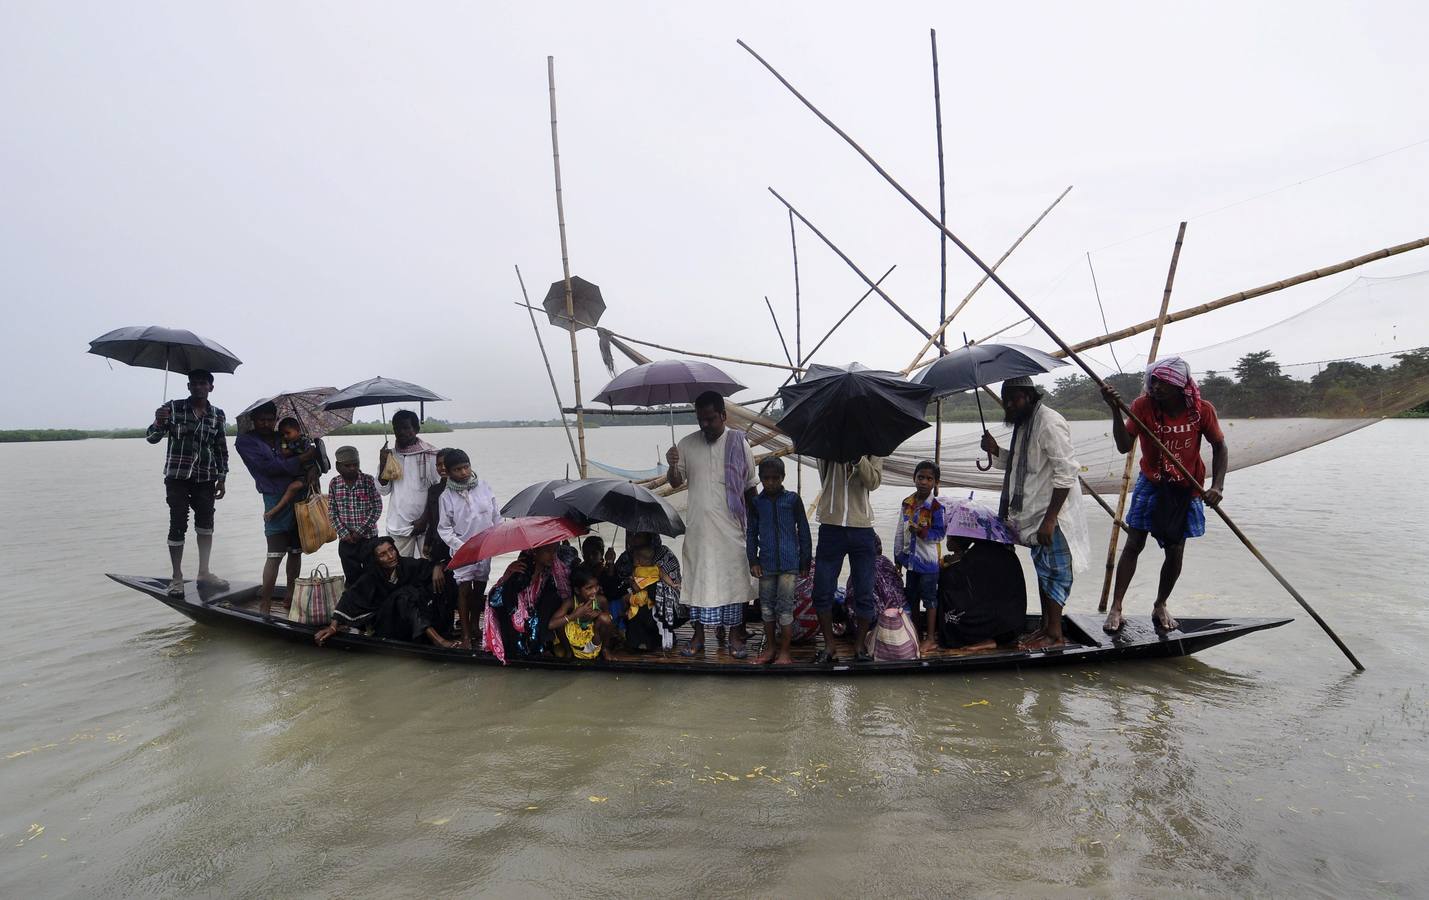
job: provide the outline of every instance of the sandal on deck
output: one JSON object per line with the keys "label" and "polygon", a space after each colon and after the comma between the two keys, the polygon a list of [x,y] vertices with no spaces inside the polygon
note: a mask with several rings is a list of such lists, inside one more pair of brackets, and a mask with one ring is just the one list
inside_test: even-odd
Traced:
{"label": "sandal on deck", "polygon": [[825,665],[837,662],[837,659],[831,651],[824,649],[817,652],[813,658],[812,663],[815,665]]}
{"label": "sandal on deck", "polygon": [[704,651],[703,643],[697,648],[691,644],[687,644],[678,651],[678,655],[685,658],[692,658],[698,655],[702,655]]}
{"label": "sandal on deck", "polygon": [[184,582],[182,578],[175,578],[170,581],[166,592],[169,597],[183,597],[185,593]]}
{"label": "sandal on deck", "polygon": [[199,576],[196,583],[200,588],[212,591],[227,591],[230,587],[230,583],[226,580],[214,575],[210,574]]}

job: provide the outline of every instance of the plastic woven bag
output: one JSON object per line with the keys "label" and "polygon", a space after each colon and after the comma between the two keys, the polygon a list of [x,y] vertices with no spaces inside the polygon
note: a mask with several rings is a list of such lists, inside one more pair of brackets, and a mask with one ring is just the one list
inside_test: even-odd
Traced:
{"label": "plastic woven bag", "polygon": [[340,575],[330,575],[326,566],[320,564],[311,571],[308,577],[299,577],[295,582],[288,615],[290,621],[303,624],[326,624],[332,617],[332,613],[345,588],[345,578]]}

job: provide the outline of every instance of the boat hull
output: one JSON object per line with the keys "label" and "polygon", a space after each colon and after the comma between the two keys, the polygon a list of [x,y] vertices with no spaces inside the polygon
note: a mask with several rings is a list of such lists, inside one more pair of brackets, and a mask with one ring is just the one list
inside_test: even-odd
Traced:
{"label": "boat hull", "polygon": [[[1149,617],[1127,617],[1123,631],[1114,637],[1101,632],[1099,618],[1071,613],[1064,618],[1065,630],[1073,645],[1053,650],[941,651],[936,655],[916,660],[859,663],[849,660],[830,665],[798,660],[789,666],[755,665],[749,660],[736,660],[718,647],[692,659],[664,652],[622,654],[617,659],[580,662],[551,658],[509,658],[508,668],[709,674],[733,676],[851,676],[897,674],[934,674],[959,671],[1096,664],[1186,656],[1256,631],[1278,627],[1294,620],[1287,618],[1185,618],[1179,629],[1163,636],[1154,629]],[[472,665],[503,666],[500,660],[485,652],[441,648],[428,644],[390,640],[353,633],[335,634],[321,651],[312,644],[317,627],[286,620],[281,586],[276,590],[275,617],[265,619],[256,610],[257,584],[239,584],[221,592],[201,591],[190,581],[183,597],[167,596],[168,579],[110,574],[112,580],[151,597],[200,624],[313,646],[316,653],[338,649]]]}

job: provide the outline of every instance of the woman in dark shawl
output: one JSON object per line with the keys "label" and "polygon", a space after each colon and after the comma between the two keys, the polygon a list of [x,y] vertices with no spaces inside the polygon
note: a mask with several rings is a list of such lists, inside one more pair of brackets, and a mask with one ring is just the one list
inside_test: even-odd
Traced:
{"label": "woman in dark shawl", "polygon": [[1027,605],[1026,586],[1021,566],[1011,545],[988,540],[972,540],[965,537],[949,536],[948,545],[954,552],[951,563],[945,562],[939,576],[938,623],[937,643],[944,647],[979,650],[1013,645],[1026,624]]}
{"label": "woman in dark shawl", "polygon": [[375,636],[386,639],[415,642],[425,638],[437,646],[452,648],[458,644],[442,636],[434,625],[433,614],[441,609],[433,590],[432,565],[430,561],[399,556],[393,539],[384,536],[374,539],[369,546],[370,561],[362,576],[342,594],[334,611],[331,622],[315,634],[314,641],[320,646],[334,634],[352,628],[363,630],[370,628]]}
{"label": "woman in dark shawl", "polygon": [[[630,603],[631,594],[641,588],[635,584],[636,552],[643,547],[654,548],[650,563],[658,568],[663,580],[644,588],[652,600],[651,609],[660,649],[673,648],[674,630],[689,620],[689,607],[680,602],[681,569],[678,558],[671,550],[663,545],[659,535],[652,532],[627,533],[625,550],[614,564],[614,579],[618,584],[614,592],[626,603]],[[627,647],[644,643],[652,645],[647,649],[657,649],[650,640],[631,640],[630,624],[627,620]]]}
{"label": "woman in dark shawl", "polygon": [[494,654],[504,663],[509,655],[535,656],[550,652],[553,635],[547,626],[556,612],[571,595],[568,567],[558,558],[556,545],[547,545],[523,552],[509,566],[489,596],[483,626],[483,648]]}

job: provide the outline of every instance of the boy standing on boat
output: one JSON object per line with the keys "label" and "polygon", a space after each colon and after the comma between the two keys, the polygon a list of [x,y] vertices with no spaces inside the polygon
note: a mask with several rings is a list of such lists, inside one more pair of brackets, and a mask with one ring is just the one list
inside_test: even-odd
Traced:
{"label": "boy standing on boat", "polygon": [[1044,649],[1063,645],[1062,612],[1072,588],[1074,572],[1085,569],[1089,555],[1089,542],[1078,480],[1080,467],[1075,457],[1070,430],[1064,417],[1048,407],[1029,376],[1006,380],[1001,387],[1006,423],[1014,428],[1010,449],[1004,454],[991,434],[985,430],[981,447],[992,456],[994,467],[1006,470],[998,516],[1016,530],[1022,543],[1030,547],[1042,608],[1042,626],[1023,640],[1027,649]]}
{"label": "boy standing on boat", "polygon": [[[446,487],[439,500],[439,518],[435,526],[439,536],[453,556],[470,537],[500,522],[499,505],[489,484],[479,479],[472,467],[467,453],[459,449],[449,449],[445,455]],[[489,578],[490,559],[483,559],[452,571],[458,589],[458,611],[462,633],[461,646],[469,649],[472,645],[471,606],[475,603],[478,620],[483,611],[485,590]]]}
{"label": "boy standing on boat", "polygon": [[347,585],[355,583],[364,570],[363,548],[366,542],[377,535],[377,526],[382,509],[382,502],[375,479],[369,474],[361,472],[359,451],[354,446],[342,446],[336,452],[334,457],[337,474],[330,481],[328,486],[331,521],[338,535],[338,553]]}
{"label": "boy standing on boat", "polygon": [[940,479],[940,467],[930,459],[917,463],[914,474],[915,492],[903,501],[894,544],[894,562],[901,572],[907,570],[904,597],[916,622],[921,602],[926,612],[925,649],[930,647],[936,633],[938,592],[943,540],[946,535],[945,509],[935,493]]}
{"label": "boy standing on boat", "polygon": [[417,413],[404,409],[396,412],[391,421],[396,446],[394,450],[384,446],[380,452],[378,469],[380,474],[385,468],[389,454],[395,454],[402,471],[401,477],[392,481],[379,479],[380,494],[390,497],[387,515],[387,530],[402,556],[418,558],[422,556],[422,537],[428,527],[436,526],[427,520],[426,505],[428,489],[439,481],[436,465],[436,448],[419,438],[420,425]]}
{"label": "boy standing on boat", "polygon": [[156,410],[154,422],[147,428],[146,439],[151,445],[167,438],[164,466],[165,493],[170,512],[170,525],[167,538],[172,571],[168,595],[183,596],[182,562],[189,509],[193,510],[197,545],[199,552],[198,584],[201,588],[226,589],[228,583],[213,575],[209,569],[213,538],[215,501],[224,498],[228,461],[224,412],[210,403],[208,398],[214,384],[211,372],[195,369],[188,376],[189,398],[171,401]]}
{"label": "boy standing on boat", "polygon": [[667,452],[669,485],[676,488],[689,482],[689,503],[682,555],[683,601],[690,609],[693,637],[681,655],[692,656],[704,649],[704,626],[729,628],[731,656],[742,659],[746,656],[743,608],[752,595],[745,548],[746,502],[758,483],[751,449],[742,434],[727,429],[724,398],[712,390],[697,397],[694,405],[700,430],[687,436]]}
{"label": "boy standing on boat", "polygon": [[[1122,629],[1122,604],[1148,534],[1155,536],[1165,555],[1152,615],[1156,629],[1169,632],[1179,626],[1168,610],[1168,599],[1181,571],[1186,538],[1203,536],[1205,529],[1204,503],[1215,506],[1221,501],[1228,464],[1228,452],[1214,406],[1203,399],[1186,362],[1178,357],[1169,357],[1154,364],[1147,372],[1145,392],[1131,403],[1131,414],[1154,431],[1156,437],[1192,475],[1195,483],[1188,483],[1180,471],[1130,419],[1124,421],[1119,410],[1120,396],[1108,385],[1102,393],[1112,411],[1113,435],[1120,453],[1128,453],[1138,437],[1143,458],[1125,519],[1129,533],[1116,569],[1113,601],[1103,630],[1112,634]],[[1203,436],[1212,446],[1212,487],[1202,490],[1206,470],[1200,449]]]}
{"label": "boy standing on boat", "polygon": [[[759,463],[758,472],[763,491],[753,497],[748,507],[747,552],[751,575],[759,580],[759,596],[765,636],[764,645],[756,664],[791,665],[790,647],[794,620],[796,577],[807,577],[812,561],[812,540],[802,501],[798,494],[784,489],[785,467],[782,459],[768,458]],[[776,653],[776,624],[779,634]]]}

